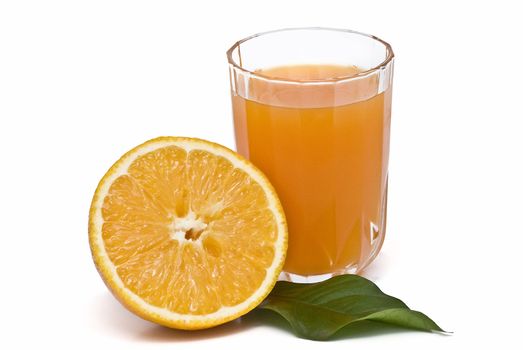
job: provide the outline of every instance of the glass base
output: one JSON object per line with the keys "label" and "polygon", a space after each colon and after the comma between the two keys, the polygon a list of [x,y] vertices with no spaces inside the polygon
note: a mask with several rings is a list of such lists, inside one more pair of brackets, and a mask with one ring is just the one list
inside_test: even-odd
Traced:
{"label": "glass base", "polygon": [[386,230],[387,214],[387,196],[388,180],[387,182],[382,203],[382,213],[380,225],[374,226],[382,228],[376,238],[371,238],[371,251],[368,257],[364,260],[354,264],[352,264],[342,269],[323,274],[315,275],[301,275],[283,271],[279,277],[279,281],[287,281],[297,283],[314,283],[321,282],[338,275],[349,274],[358,274],[364,270],[376,257],[381,250],[384,240]]}
{"label": "glass base", "polygon": [[279,281],[287,281],[295,283],[315,283],[324,281],[332,277],[345,274],[358,274],[366,268],[376,257],[380,251],[384,241],[386,222],[386,214],[385,214],[382,227],[383,227],[383,231],[378,236],[373,243],[372,250],[367,259],[360,264],[353,264],[346,267],[345,268],[328,273],[316,275],[301,275],[283,271],[279,277]]}
{"label": "glass base", "polygon": [[279,277],[279,281],[287,281],[297,283],[315,283],[324,281],[329,279],[335,276],[345,274],[353,274],[357,273],[357,267],[349,267],[344,269],[343,269],[330,273],[323,274],[317,275],[311,275],[305,276],[291,273],[287,272],[282,272]]}

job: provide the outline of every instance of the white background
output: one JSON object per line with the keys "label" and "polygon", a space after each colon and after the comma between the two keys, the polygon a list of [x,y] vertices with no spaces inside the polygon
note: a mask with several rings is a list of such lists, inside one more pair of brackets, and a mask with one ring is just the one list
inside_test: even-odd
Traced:
{"label": "white background", "polygon": [[[520,348],[522,227],[522,117],[523,63],[521,11],[512,2],[338,1],[65,1],[4,1],[0,2],[0,223],[1,231],[0,344],[3,349],[52,347],[134,349],[174,348],[193,349],[277,348],[455,349],[478,345]],[[456,332],[451,336],[390,330],[384,335],[372,334],[320,343],[299,339],[280,327],[276,316],[252,316],[212,330],[190,333],[170,330],[141,320],[122,308],[105,288],[92,263],[87,238],[88,208],[97,182],[112,163],[124,152],[147,139],[162,135],[199,136],[234,148],[228,76],[225,51],[234,41],[260,31],[293,26],[323,26],[347,28],[375,34],[391,43],[396,54],[393,108],[388,232],[383,251],[365,274],[388,293],[399,297],[413,308],[425,312],[446,329]]]}

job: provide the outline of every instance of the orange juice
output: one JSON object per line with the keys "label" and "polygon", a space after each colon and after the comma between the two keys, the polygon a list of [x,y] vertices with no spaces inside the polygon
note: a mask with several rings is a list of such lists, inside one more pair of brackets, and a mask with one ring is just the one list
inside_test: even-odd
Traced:
{"label": "orange juice", "polygon": [[[247,99],[237,95],[233,95],[233,105],[237,150],[249,159],[269,177],[280,198],[287,218],[289,230],[289,247],[284,271],[305,276],[351,270],[351,266],[365,266],[380,248],[384,234],[389,143],[391,88],[366,99],[359,99],[358,95],[364,96],[371,89],[376,89],[376,80],[367,81],[364,77],[348,87],[342,84],[278,86],[271,80],[252,81],[249,87],[252,98]],[[306,81],[337,79],[359,73],[359,68],[352,66],[315,65],[296,65],[256,71],[260,75],[273,78]]]}

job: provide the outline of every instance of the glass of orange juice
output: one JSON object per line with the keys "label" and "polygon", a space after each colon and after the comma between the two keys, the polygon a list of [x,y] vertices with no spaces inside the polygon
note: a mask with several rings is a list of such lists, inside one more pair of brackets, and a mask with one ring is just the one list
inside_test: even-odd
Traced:
{"label": "glass of orange juice", "polygon": [[238,41],[227,52],[230,72],[236,144],[238,152],[250,160],[265,173],[274,186],[281,200],[289,228],[289,246],[282,279],[299,282],[310,282],[323,280],[338,274],[359,272],[375,258],[382,245],[385,233],[392,83],[394,55],[390,45],[376,37],[348,30],[324,28],[291,28],[262,33]]}

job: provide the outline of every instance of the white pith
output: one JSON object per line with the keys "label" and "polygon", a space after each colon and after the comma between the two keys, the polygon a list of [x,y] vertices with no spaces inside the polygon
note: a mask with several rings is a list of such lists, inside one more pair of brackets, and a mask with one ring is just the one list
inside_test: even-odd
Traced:
{"label": "white pith", "polygon": [[[201,141],[188,139],[168,140],[161,139],[145,145],[121,160],[118,169],[108,176],[100,187],[97,198],[93,204],[94,211],[92,220],[94,229],[93,238],[93,243],[98,250],[101,264],[106,267],[117,288],[142,309],[151,314],[155,314],[167,322],[182,323],[196,322],[201,321],[206,323],[215,320],[220,320],[239,313],[251,307],[254,302],[259,301],[265,296],[279,274],[278,267],[282,265],[284,256],[285,226],[285,221],[279,210],[281,210],[279,204],[272,194],[266,190],[267,180],[256,170],[245,162],[232,156],[228,150]],[[264,190],[269,204],[269,208],[275,216],[277,222],[278,234],[275,244],[275,254],[273,262],[267,270],[266,277],[256,292],[243,302],[234,306],[223,306],[214,313],[202,315],[181,314],[149,304],[126,287],[120,278],[114,265],[106,252],[103,242],[101,228],[103,224],[102,211],[103,201],[112,183],[119,177],[126,174],[131,163],[137,158],[147,153],[167,146],[177,146],[189,152],[193,150],[203,150],[222,157],[228,160],[237,168],[241,169],[250,175],[252,179],[259,183]],[[199,219],[193,214],[189,213],[185,218],[174,219],[170,238],[189,242],[185,237],[185,231],[191,228],[204,229],[206,224]],[[190,243],[201,244],[201,239]]]}
{"label": "white pith", "polygon": [[202,235],[200,235],[197,239],[193,240],[188,240],[186,237],[187,231],[194,230],[199,232],[203,231],[207,227],[207,223],[203,222],[200,218],[197,218],[195,213],[191,211],[184,217],[180,218],[176,217],[173,221],[172,226],[170,229],[170,237],[174,240],[176,240],[180,243],[192,242],[196,244],[201,244]]}

